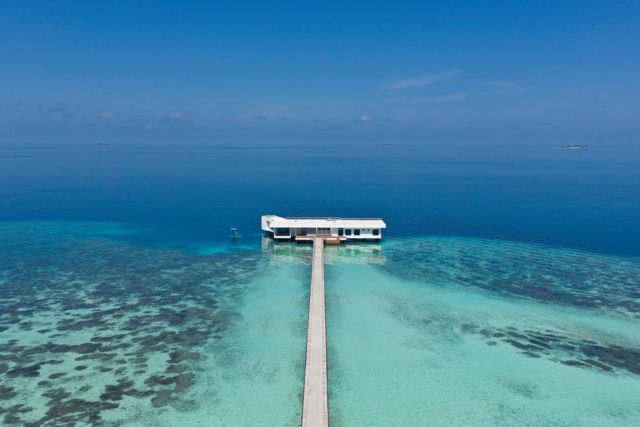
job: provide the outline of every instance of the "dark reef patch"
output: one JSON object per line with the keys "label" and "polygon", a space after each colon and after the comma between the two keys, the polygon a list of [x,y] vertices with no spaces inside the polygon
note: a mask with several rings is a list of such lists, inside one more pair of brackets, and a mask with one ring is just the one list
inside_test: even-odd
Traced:
{"label": "dark reef patch", "polygon": [[13,368],[9,370],[6,374],[9,378],[13,378],[21,376],[26,377],[35,377],[39,376],[39,372],[42,364],[33,364],[35,365],[23,366],[18,366]]}
{"label": "dark reef patch", "polygon": [[160,407],[168,405],[171,402],[172,398],[172,392],[171,390],[163,389],[164,390],[159,390],[151,400],[152,403],[154,407]]}
{"label": "dark reef patch", "polygon": [[120,380],[117,384],[111,385],[107,385],[104,392],[100,396],[101,401],[108,400],[112,401],[116,400],[122,400],[122,396],[126,391],[134,386],[134,382],[129,380]]}
{"label": "dark reef patch", "polygon": [[544,358],[570,366],[593,369],[608,372],[622,370],[640,376],[640,348],[627,348],[616,345],[601,343],[591,340],[563,335],[558,331],[537,331],[529,329],[519,330],[513,327],[509,327],[498,329],[489,333],[482,333],[487,330],[471,324],[462,324],[459,331],[464,334],[476,334],[484,338],[491,336],[484,342],[489,345],[495,345],[499,342],[505,343],[517,349],[524,356],[534,358]]}
{"label": "dark reef patch", "polygon": [[14,389],[13,387],[2,385],[0,383],[0,400],[7,400],[12,398],[16,396],[17,394]]}

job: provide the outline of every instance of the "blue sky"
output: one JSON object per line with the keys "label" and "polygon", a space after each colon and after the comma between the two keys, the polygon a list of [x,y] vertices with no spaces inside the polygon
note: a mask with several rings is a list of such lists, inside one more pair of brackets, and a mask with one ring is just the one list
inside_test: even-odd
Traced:
{"label": "blue sky", "polygon": [[249,143],[263,139],[288,143],[305,139],[317,141],[424,141],[435,139],[502,138],[506,140],[636,140],[640,134],[640,1],[582,1],[334,2],[170,2],[166,1],[96,2],[76,1],[37,2],[6,0],[0,4],[0,143],[40,142],[62,140],[83,142],[128,140],[139,141],[191,139],[198,142]]}

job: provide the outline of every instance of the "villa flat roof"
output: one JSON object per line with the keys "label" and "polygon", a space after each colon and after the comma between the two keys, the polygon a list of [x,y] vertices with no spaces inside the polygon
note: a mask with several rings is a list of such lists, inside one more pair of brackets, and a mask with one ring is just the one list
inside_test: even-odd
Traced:
{"label": "villa flat roof", "polygon": [[289,218],[273,216],[269,222],[269,227],[274,228],[348,228],[371,229],[383,229],[387,226],[381,218],[332,218],[328,217],[324,218]]}

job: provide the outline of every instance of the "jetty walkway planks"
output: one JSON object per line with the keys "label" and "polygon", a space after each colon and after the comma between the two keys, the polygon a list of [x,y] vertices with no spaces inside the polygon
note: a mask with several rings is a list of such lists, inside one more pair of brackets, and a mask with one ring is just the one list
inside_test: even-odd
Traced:
{"label": "jetty walkway planks", "polygon": [[324,262],[324,238],[313,238],[313,246],[311,283],[309,307],[308,328],[305,375],[302,415],[301,423],[302,427],[328,427],[328,409],[326,347]]}

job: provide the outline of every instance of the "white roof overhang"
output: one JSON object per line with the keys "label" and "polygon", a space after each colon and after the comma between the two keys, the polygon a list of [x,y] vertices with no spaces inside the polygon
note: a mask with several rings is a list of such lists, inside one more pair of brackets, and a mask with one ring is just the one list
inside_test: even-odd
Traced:
{"label": "white roof overhang", "polygon": [[279,217],[271,220],[269,224],[270,228],[345,228],[368,229],[383,229],[387,226],[382,219],[376,218],[289,218],[285,218]]}

